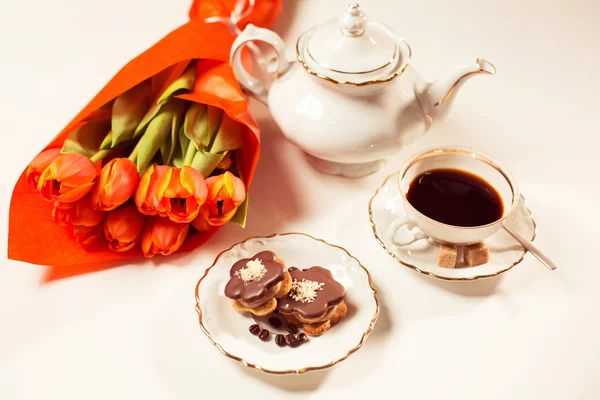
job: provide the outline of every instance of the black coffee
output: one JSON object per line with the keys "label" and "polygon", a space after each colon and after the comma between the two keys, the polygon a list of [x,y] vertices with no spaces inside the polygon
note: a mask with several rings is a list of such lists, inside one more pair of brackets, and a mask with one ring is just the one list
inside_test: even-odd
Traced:
{"label": "black coffee", "polygon": [[501,218],[503,214],[503,205],[500,194],[487,182],[480,177],[465,171],[457,169],[434,169],[426,172],[416,177],[410,184],[406,197],[410,204],[420,212],[428,217],[440,222],[451,225],[465,227],[471,227],[489,224]]}

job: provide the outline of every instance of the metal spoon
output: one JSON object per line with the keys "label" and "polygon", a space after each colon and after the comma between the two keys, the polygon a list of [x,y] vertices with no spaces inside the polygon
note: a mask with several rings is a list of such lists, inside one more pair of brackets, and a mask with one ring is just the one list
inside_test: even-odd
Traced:
{"label": "metal spoon", "polygon": [[511,228],[503,221],[503,228],[524,247],[528,251],[532,254],[542,263],[550,270],[556,270],[557,266],[550,258],[545,255],[536,247],[529,241],[524,238],[518,233]]}

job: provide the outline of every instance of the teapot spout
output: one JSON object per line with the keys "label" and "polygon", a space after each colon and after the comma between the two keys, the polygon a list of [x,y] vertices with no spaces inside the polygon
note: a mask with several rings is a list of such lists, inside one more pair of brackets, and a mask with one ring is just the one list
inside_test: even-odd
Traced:
{"label": "teapot spout", "polygon": [[454,97],[467,79],[478,74],[488,74],[495,75],[496,71],[495,66],[486,60],[478,57],[475,62],[470,64],[457,66],[454,71],[445,78],[441,78],[433,82],[420,85],[415,88],[416,94],[420,104],[426,115],[429,123],[438,122],[444,119],[451,107]]}

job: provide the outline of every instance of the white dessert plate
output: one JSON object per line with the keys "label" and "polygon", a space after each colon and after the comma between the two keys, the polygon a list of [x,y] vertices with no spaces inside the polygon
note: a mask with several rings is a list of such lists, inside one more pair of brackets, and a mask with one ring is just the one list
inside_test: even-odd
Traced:
{"label": "white dessert plate", "polygon": [[[297,374],[330,367],[347,358],[361,347],[373,329],[379,314],[379,301],[369,273],[365,267],[345,249],[301,233],[273,234],[268,237],[253,237],[235,245],[218,255],[214,263],[205,273],[196,286],[196,308],[201,328],[213,345],[224,355],[254,369],[273,374]],[[348,315],[321,336],[311,338],[299,347],[280,347],[275,344],[273,334],[266,343],[250,333],[248,328],[256,322],[251,315],[242,314],[233,310],[230,299],[224,296],[224,289],[229,279],[231,266],[240,259],[249,258],[264,250],[273,251],[288,267],[307,268],[321,266],[331,271],[335,279],[348,290],[345,301],[348,306]]]}
{"label": "white dessert plate", "polygon": [[[406,224],[407,218],[404,212],[402,198],[398,186],[398,172],[387,177],[383,184],[376,192],[369,204],[369,215],[375,238],[388,254],[401,264],[421,273],[438,279],[460,281],[474,280],[496,276],[507,271],[522,261],[527,252],[504,230],[500,230],[485,241],[490,251],[490,261],[484,265],[469,267],[461,262],[454,268],[442,268],[437,265],[438,245],[431,239],[416,240],[412,244],[404,245],[398,244],[408,242],[407,235],[413,235],[420,236],[418,228]],[[534,241],[536,234],[536,224],[523,196],[521,196],[517,209],[507,218],[506,223],[524,237]],[[459,250],[459,261],[462,256]]]}

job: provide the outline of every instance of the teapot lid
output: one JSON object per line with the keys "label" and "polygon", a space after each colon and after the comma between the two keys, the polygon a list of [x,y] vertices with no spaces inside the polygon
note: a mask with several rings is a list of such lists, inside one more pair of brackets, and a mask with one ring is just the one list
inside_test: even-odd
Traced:
{"label": "teapot lid", "polygon": [[397,73],[399,67],[404,70],[410,58],[410,49],[400,36],[396,34],[383,24],[367,21],[367,17],[358,4],[351,4],[341,16],[322,25],[314,28],[302,35],[298,41],[297,50],[297,57],[309,72],[315,72],[320,75],[335,81],[342,80],[346,83],[357,83],[388,78],[392,74]]}

